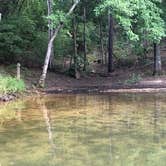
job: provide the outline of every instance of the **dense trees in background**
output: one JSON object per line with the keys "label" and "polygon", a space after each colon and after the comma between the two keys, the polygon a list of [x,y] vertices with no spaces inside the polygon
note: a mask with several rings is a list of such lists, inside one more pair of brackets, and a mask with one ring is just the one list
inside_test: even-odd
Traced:
{"label": "dense trees in background", "polygon": [[0,62],[3,63],[8,63],[6,64],[14,63],[18,61],[29,66],[36,66],[36,64],[41,64],[45,53],[48,35],[47,32],[47,24],[44,17],[41,17],[46,15],[46,8],[45,3],[40,3],[43,1],[34,1],[30,2],[29,0],[25,1],[21,0],[12,0],[14,1],[6,0],[1,0],[0,3],[0,11],[2,14],[2,20],[0,23]]}
{"label": "dense trees in background", "polygon": [[[106,11],[109,11],[111,15],[122,28],[124,33],[126,34],[127,40],[128,40],[141,44],[144,50],[144,41],[146,40],[150,43],[148,44],[153,44],[154,42],[154,58],[155,56],[154,74],[162,72],[161,71],[161,60],[158,49],[158,45],[163,37],[165,36],[165,27],[163,18],[161,17],[162,11],[160,7],[159,7],[161,3],[161,0],[128,0],[124,1],[110,0],[104,0],[96,9],[97,14],[99,14]],[[112,56],[110,52],[109,56]],[[108,59],[112,59],[111,57]]]}
{"label": "dense trees in background", "polygon": [[154,49],[154,67],[153,74],[157,74],[161,73],[160,43],[165,36],[166,8],[166,2],[159,0],[90,0],[70,0],[66,1],[62,0],[57,1],[53,0],[0,0],[0,12],[2,15],[2,19],[0,23],[0,63],[9,64],[19,62],[28,67],[42,67],[44,61],[43,72],[39,83],[44,86],[44,81],[46,76],[47,68],[54,69],[60,60],[64,60],[66,59],[70,61],[68,71],[77,78],[79,78],[79,72],[89,70],[91,61],[97,61],[107,66],[108,72],[112,72],[117,65],[128,65],[128,63],[124,61],[130,57],[136,57],[133,62],[138,60],[145,63],[147,57],[147,53]]}

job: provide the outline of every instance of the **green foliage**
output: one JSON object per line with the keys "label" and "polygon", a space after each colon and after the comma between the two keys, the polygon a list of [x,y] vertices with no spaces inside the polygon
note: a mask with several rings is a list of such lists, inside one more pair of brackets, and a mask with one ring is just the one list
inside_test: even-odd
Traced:
{"label": "green foliage", "polygon": [[69,57],[70,54],[71,56],[73,49],[73,43],[72,38],[70,32],[67,28],[64,28],[58,36],[55,41],[55,51],[56,49],[55,53],[57,57]]}
{"label": "green foliage", "polygon": [[0,61],[8,64],[9,63],[15,63],[19,61],[23,64],[27,65],[32,62],[31,61],[38,62],[35,64],[41,64],[43,61],[47,43],[48,38],[46,33],[39,31],[36,30],[36,22],[26,15],[23,15],[18,17],[16,16],[9,17],[7,20],[3,20],[0,24]]}
{"label": "green foliage", "polygon": [[55,28],[60,22],[65,22],[66,20],[65,13],[62,11],[58,10],[52,14],[51,15],[46,17],[48,20],[51,20],[51,28]]}
{"label": "green foliage", "polygon": [[159,6],[158,4],[162,3],[161,2],[160,0],[155,0],[153,1],[149,0],[143,1],[145,0],[125,0],[127,1],[119,0],[104,0],[95,10],[97,15],[99,15],[107,10],[113,15],[115,19],[123,28],[128,37],[131,41],[136,41],[140,40],[143,32],[147,32],[146,33],[145,37],[148,38],[149,41],[154,42],[160,42],[160,41],[165,35],[165,27],[164,22],[161,16],[162,11]]}
{"label": "green foliage", "polygon": [[24,53],[24,56],[28,54],[28,48],[30,47],[32,40],[34,37],[34,24],[32,20],[31,20],[26,16],[22,16],[18,18],[16,17],[11,17],[10,19],[2,21],[0,24],[0,60],[12,62],[15,62],[21,58]]}
{"label": "green foliage", "polygon": [[[43,0],[17,0],[13,1],[9,0],[1,1],[0,10],[2,14],[2,20],[0,23],[0,62],[8,64],[20,61],[23,66],[32,67],[40,67],[43,63],[45,54],[47,50],[48,36],[48,21],[51,20],[51,28],[53,29],[57,26],[59,22],[65,22],[63,30],[60,31],[55,41],[54,46],[55,64],[64,57],[70,58],[74,55],[73,42],[73,24],[72,20],[74,15],[76,19],[77,35],[78,63],[77,65],[81,71],[84,61],[83,62],[84,40],[84,9],[86,6],[86,38],[87,54],[92,55],[95,50],[99,51],[101,48],[99,26],[99,22],[101,25],[102,32],[103,50],[106,55],[107,53],[108,31],[108,18],[107,16],[110,12],[114,18],[114,28],[115,32],[114,47],[114,57],[118,66],[130,66],[134,64],[136,55],[139,59],[143,58],[147,51],[152,49],[151,44],[155,42],[159,43],[161,39],[165,36],[166,9],[165,8],[166,2],[159,0],[105,0],[95,1],[85,0],[80,2],[78,6],[74,11],[72,15],[67,18],[65,17],[73,2],[72,0],[68,1],[61,0],[57,1],[53,0],[52,14],[47,17],[47,1]],[[97,56],[97,53],[94,58],[102,58]],[[133,59],[129,58],[131,54],[134,58]],[[145,46],[145,40],[149,44]]]}
{"label": "green foliage", "polygon": [[23,81],[24,80],[19,80],[10,76],[4,76],[0,75],[0,94],[5,94],[10,93],[21,92],[25,90],[25,85]]}
{"label": "green foliage", "polygon": [[[85,28],[86,34],[86,42],[88,51],[93,51],[93,50],[95,47],[97,43],[97,35],[96,31],[99,29],[97,29],[98,27],[93,23],[95,22],[89,21],[90,22],[86,23],[86,30]],[[83,46],[83,40],[84,24],[81,22],[78,26],[77,30],[78,36],[77,34],[77,39],[79,42],[80,44],[81,42]]]}

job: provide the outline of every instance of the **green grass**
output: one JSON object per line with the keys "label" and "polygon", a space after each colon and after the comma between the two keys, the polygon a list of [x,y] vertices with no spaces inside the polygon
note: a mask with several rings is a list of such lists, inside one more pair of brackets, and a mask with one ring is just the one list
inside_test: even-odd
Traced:
{"label": "green grass", "polygon": [[11,93],[21,92],[25,90],[25,85],[23,80],[19,80],[16,78],[10,76],[6,76],[0,75],[0,94],[4,94]]}

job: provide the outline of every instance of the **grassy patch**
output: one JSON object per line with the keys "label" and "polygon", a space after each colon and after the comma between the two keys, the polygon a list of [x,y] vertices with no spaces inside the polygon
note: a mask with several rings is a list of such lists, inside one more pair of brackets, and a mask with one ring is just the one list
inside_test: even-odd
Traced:
{"label": "grassy patch", "polygon": [[25,90],[25,85],[23,80],[19,80],[16,78],[14,78],[10,76],[4,76],[0,75],[0,94],[4,94],[11,93],[21,92]]}

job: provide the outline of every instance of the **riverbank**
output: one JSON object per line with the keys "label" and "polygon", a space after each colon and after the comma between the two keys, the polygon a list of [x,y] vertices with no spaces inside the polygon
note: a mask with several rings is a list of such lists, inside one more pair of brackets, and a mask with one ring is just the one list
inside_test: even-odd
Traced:
{"label": "riverbank", "polygon": [[[46,85],[44,89],[40,89],[36,88],[37,83],[41,73],[41,69],[32,69],[30,70],[26,68],[22,68],[21,72],[21,76],[25,83],[26,87],[26,92],[22,96],[33,95],[39,93],[117,93],[148,92],[166,92],[166,75],[159,76],[155,77],[151,76],[150,72],[151,67],[147,67],[145,68],[129,68],[117,69],[114,73],[110,74],[104,74],[107,72],[98,72],[94,73],[90,72],[86,74],[82,74],[80,79],[76,79],[71,77],[64,73],[52,72],[48,72],[47,76]],[[0,95],[0,101],[9,101],[19,97],[21,94],[14,93],[10,94],[5,95]],[[15,69],[7,66],[0,66],[1,71],[14,77],[15,75]],[[97,67],[101,69],[100,65]]]}
{"label": "riverbank", "polygon": [[47,94],[69,94],[73,93],[71,94],[90,93],[88,94],[95,93],[104,93],[102,94],[107,93],[161,93],[166,92],[166,87],[164,88],[156,87],[158,88],[153,87],[141,88],[129,87],[131,88],[118,87],[120,88],[104,87],[79,87],[77,88],[71,88],[61,89],[57,89],[45,90],[44,92]]}

